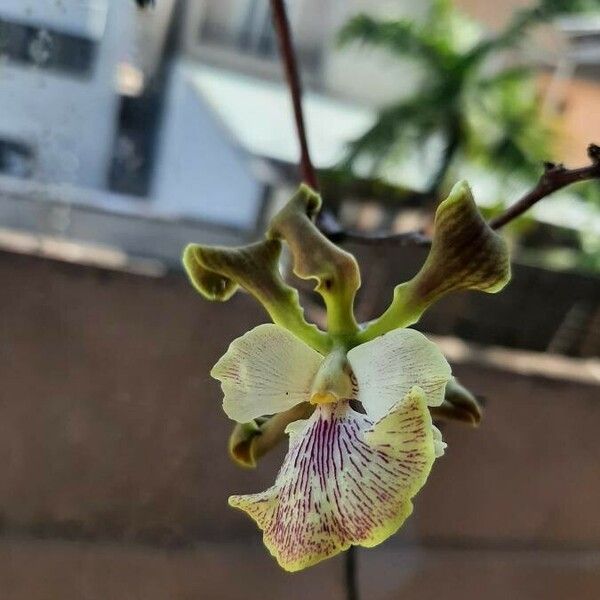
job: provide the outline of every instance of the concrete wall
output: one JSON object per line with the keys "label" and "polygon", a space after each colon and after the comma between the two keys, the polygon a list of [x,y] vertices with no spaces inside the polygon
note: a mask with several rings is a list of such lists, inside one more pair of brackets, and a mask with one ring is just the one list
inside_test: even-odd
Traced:
{"label": "concrete wall", "polygon": [[[243,294],[227,305],[204,303],[178,274],[157,280],[0,252],[0,587],[2,600],[162,600],[282,598],[343,598],[341,559],[335,559],[299,575],[285,575],[268,556],[250,519],[226,506],[228,494],[261,490],[273,480],[283,449],[265,458],[256,472],[241,471],[227,461],[225,443],[230,425],[221,411],[219,387],[207,372],[232,339],[264,319],[262,312]],[[598,482],[600,405],[598,384],[591,377],[577,382],[561,375],[526,377],[510,370],[464,362],[453,366],[465,383],[487,398],[485,421],[478,431],[450,425],[444,429],[449,448],[416,501],[416,511],[402,532],[377,549],[358,553],[362,597],[371,600],[406,598],[461,600],[474,599],[596,600],[600,594],[600,486]]]}

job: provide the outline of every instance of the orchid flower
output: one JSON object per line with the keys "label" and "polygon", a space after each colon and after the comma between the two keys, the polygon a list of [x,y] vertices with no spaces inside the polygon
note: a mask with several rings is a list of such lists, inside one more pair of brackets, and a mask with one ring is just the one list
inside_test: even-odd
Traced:
{"label": "orchid flower", "polygon": [[[353,307],[361,276],[355,258],[326,239],[313,223],[322,203],[319,196],[304,185],[272,221],[263,242],[235,249],[187,246],[183,261],[193,285],[206,299],[227,301],[241,285],[263,305],[274,323],[260,325],[234,341],[210,373],[221,382],[224,397],[223,408],[228,417],[239,423],[231,449],[243,447],[235,441],[245,440],[246,464],[253,467],[256,459],[252,442],[270,431],[260,429],[266,415],[288,424],[289,449],[272,488],[256,494],[230,496],[229,504],[248,513],[262,530],[265,545],[284,569],[296,572],[356,545],[374,547],[396,532],[413,510],[412,499],[427,479],[435,459],[443,455],[445,446],[440,432],[432,423],[431,410],[441,406],[452,375],[449,364],[435,345],[410,327],[429,306],[447,292],[464,288],[497,293],[510,279],[509,257],[504,241],[488,227],[477,210],[467,183],[460,182],[436,211],[434,240],[427,260],[415,278],[396,287],[390,307],[378,318],[362,328],[356,323]],[[284,282],[279,269],[282,241],[287,242],[293,258],[293,272],[302,279],[313,279],[327,309],[327,332],[305,321],[297,291]]]}

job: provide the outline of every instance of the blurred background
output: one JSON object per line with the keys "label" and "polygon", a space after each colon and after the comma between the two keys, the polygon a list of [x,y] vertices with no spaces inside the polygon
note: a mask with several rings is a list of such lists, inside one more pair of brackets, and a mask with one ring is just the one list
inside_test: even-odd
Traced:
{"label": "blurred background", "polygon": [[[260,238],[266,220],[298,185],[298,147],[267,0],[158,0],[153,8],[140,9],[133,0],[0,0],[0,507],[0,596],[2,600],[344,598],[342,559],[336,558],[295,576],[284,574],[267,554],[251,520],[227,507],[228,494],[263,490],[273,481],[284,447],[265,458],[254,473],[231,465],[225,450],[230,426],[221,410],[219,386],[207,373],[232,340],[266,318],[243,293],[224,306],[205,303],[184,280],[179,261],[185,243],[238,245]],[[382,546],[357,553],[362,599],[599,599],[600,593],[600,183],[568,187],[504,230],[515,256],[513,283],[500,295],[457,294],[438,304],[419,324],[442,348],[462,382],[485,401],[484,421],[478,430],[451,423],[444,428],[449,448],[418,497],[414,514],[403,530]],[[287,5],[303,75],[309,142],[321,179],[325,203],[347,228],[369,232],[429,229],[434,207],[458,178],[468,178],[483,212],[493,216],[534,184],[545,161],[583,167],[588,143],[600,143],[600,5],[598,0],[395,0],[288,0]],[[349,246],[361,263],[364,281],[356,309],[366,321],[387,307],[394,285],[416,273],[426,253],[418,248]],[[318,321],[322,313],[307,294],[309,316]]]}

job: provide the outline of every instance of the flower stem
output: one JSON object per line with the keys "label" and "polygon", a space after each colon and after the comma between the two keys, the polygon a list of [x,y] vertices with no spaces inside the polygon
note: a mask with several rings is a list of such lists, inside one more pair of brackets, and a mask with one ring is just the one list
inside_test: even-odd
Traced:
{"label": "flower stem", "polygon": [[356,554],[356,547],[351,545],[345,554],[344,566],[346,598],[348,600],[359,600],[357,575]]}
{"label": "flower stem", "polygon": [[279,47],[292,102],[298,139],[301,151],[300,164],[303,181],[315,190],[318,190],[318,179],[310,157],[302,105],[302,90],[289,22],[287,16],[284,0],[271,0],[273,22],[277,35]]}

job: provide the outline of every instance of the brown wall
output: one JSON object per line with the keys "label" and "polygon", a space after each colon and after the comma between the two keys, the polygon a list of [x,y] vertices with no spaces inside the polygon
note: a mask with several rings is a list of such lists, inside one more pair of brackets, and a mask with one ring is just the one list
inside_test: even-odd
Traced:
{"label": "brown wall", "polygon": [[[279,598],[343,598],[339,558],[292,577],[281,572],[261,547],[253,524],[243,515],[226,507],[229,493],[261,490],[270,483],[280,460],[280,452],[266,458],[257,472],[240,471],[230,464],[223,450],[229,425],[221,410],[218,385],[207,376],[210,368],[232,339],[263,319],[262,313],[243,295],[227,306],[204,303],[178,274],[155,280],[0,252],[0,579],[0,599],[13,600]],[[477,431],[447,425],[448,454],[438,462],[428,484],[417,499],[415,513],[403,531],[378,549],[360,551],[359,568],[364,599],[502,599],[596,600],[600,595],[600,439],[600,386],[564,380],[526,377],[495,368],[463,364],[455,366],[463,381],[488,399],[484,425]]]}
{"label": "brown wall", "polygon": [[455,5],[459,8],[463,10],[473,18],[485,24],[492,29],[498,29],[506,23],[512,16],[516,10],[533,5],[533,0],[504,0],[501,2],[494,2],[490,0],[485,1],[479,0],[455,0]]}

